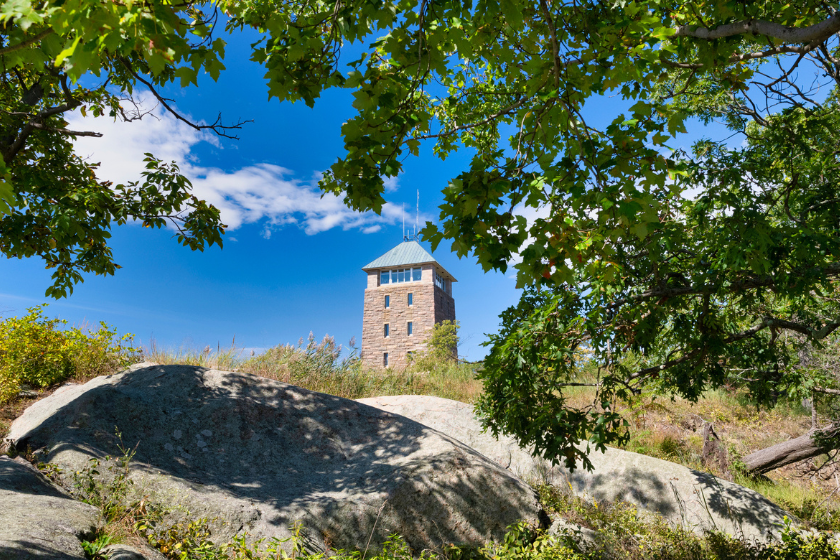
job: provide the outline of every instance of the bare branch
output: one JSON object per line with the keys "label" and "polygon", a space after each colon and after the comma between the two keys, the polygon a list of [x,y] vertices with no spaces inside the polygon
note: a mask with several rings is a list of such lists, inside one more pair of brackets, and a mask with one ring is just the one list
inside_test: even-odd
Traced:
{"label": "bare branch", "polygon": [[168,100],[159,94],[151,82],[139,76],[125,59],[121,58],[119,59],[133,77],[145,85],[161,104],[177,119],[183,122],[192,128],[199,131],[204,130],[211,130],[218,135],[227,138],[238,140],[238,137],[228,134],[227,130],[241,129],[243,124],[254,121],[248,120],[244,121],[240,121],[233,125],[225,125],[221,124],[221,113],[214,123],[209,125],[200,125],[196,124],[182,116],[169,105]]}

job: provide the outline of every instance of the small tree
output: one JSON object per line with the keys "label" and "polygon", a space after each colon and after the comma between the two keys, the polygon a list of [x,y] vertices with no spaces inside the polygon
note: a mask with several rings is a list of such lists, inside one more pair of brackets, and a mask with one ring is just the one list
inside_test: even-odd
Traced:
{"label": "small tree", "polygon": [[436,323],[429,333],[425,341],[426,346],[425,350],[419,353],[413,361],[422,369],[432,370],[442,364],[446,364],[457,361],[457,349],[459,342],[458,332],[460,325],[458,321],[445,320],[439,323]]}

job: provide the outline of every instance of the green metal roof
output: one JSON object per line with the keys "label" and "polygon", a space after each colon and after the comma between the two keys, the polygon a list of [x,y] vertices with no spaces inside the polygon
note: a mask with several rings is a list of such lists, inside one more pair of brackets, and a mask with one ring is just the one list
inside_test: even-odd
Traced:
{"label": "green metal roof", "polygon": [[433,256],[422,247],[419,242],[412,240],[403,242],[361,269],[367,271],[373,269],[391,268],[403,266],[434,263],[440,268],[451,281],[456,281],[454,277],[447,271],[435,260]]}

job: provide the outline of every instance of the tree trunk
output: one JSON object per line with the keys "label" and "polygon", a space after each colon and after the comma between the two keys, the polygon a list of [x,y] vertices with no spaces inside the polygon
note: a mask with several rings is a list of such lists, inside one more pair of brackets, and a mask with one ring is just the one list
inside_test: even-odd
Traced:
{"label": "tree trunk", "polygon": [[701,461],[704,467],[708,468],[714,466],[726,479],[731,480],[731,474],[729,470],[729,462],[727,456],[726,450],[715,431],[712,424],[704,421],[702,430],[704,443],[702,451]]}
{"label": "tree trunk", "polygon": [[822,430],[813,429],[801,436],[755,452],[742,458],[748,472],[762,474],[783,466],[827,453],[829,449],[819,446],[811,437]]}

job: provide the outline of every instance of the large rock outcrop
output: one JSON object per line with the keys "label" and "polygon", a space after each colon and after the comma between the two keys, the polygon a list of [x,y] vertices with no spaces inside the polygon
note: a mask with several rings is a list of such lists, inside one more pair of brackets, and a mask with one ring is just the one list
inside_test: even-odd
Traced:
{"label": "large rock outcrop", "polygon": [[412,419],[461,441],[531,483],[545,483],[567,487],[570,482],[576,493],[600,500],[622,500],[636,504],[642,510],[658,513],[671,522],[699,532],[716,529],[751,540],[778,539],[784,516],[792,516],[756,492],[725,480],[667,461],[635,453],[610,448],[604,453],[593,451],[589,457],[595,468],[590,472],[578,469],[573,473],[561,466],[554,466],[533,457],[510,437],[494,438],[490,433],[483,433],[480,424],[475,418],[472,406],[452,400],[425,396],[393,396],[359,399],[362,403]]}
{"label": "large rock outcrop", "polygon": [[37,470],[22,459],[12,459],[6,456],[0,456],[0,558],[7,560],[84,560],[86,557],[80,540],[91,538],[102,524],[101,514],[98,509],[90,505],[76,501],[46,480]]}
{"label": "large rock outcrop", "polygon": [[151,366],[65,388],[32,405],[12,426],[7,440],[17,449],[27,448],[68,472],[85,468],[90,458],[119,454],[115,429],[121,432],[123,445],[137,450],[130,467],[135,489],[171,509],[165,520],[173,523],[178,517],[207,518],[218,542],[241,532],[257,537],[287,537],[292,523],[302,522],[306,547],[312,549],[377,547],[390,533],[402,534],[414,550],[434,549],[446,543],[479,543],[503,537],[506,526],[520,520],[539,523],[540,508],[534,491],[517,477],[462,443],[414,421],[354,401],[318,393],[252,375],[184,366]]}

